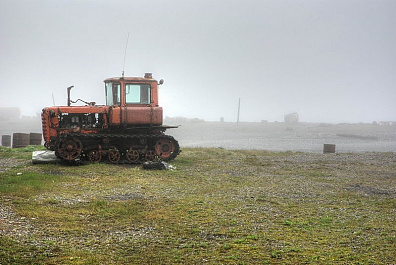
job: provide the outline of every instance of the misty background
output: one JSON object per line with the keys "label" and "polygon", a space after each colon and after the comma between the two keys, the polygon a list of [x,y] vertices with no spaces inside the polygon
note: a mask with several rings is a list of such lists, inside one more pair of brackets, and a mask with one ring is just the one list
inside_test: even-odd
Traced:
{"label": "misty background", "polygon": [[176,0],[160,1],[146,0],[128,1],[74,0],[44,1],[0,0],[0,68],[1,86],[0,107],[20,107],[22,115],[35,116],[44,107],[53,105],[52,94],[56,105],[66,105],[66,87],[73,85],[72,100],[81,99],[104,104],[104,78],[121,76],[128,33],[129,37],[125,63],[125,76],[141,76],[150,71],[157,80],[162,78],[166,81],[160,90],[160,105],[164,107],[164,116],[181,116],[216,121],[223,117],[225,121],[236,121],[238,101],[241,97],[240,121],[282,121],[285,114],[297,111],[302,122],[367,122],[396,120],[396,33],[396,0],[342,0],[270,0],[186,1]]}

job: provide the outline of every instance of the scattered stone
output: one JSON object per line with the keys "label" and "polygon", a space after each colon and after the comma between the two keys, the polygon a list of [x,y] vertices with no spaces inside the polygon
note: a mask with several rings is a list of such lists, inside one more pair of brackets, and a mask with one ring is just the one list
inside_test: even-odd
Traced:
{"label": "scattered stone", "polygon": [[25,161],[20,160],[13,158],[0,158],[0,172],[5,172],[9,170],[14,167],[23,165],[28,163]]}

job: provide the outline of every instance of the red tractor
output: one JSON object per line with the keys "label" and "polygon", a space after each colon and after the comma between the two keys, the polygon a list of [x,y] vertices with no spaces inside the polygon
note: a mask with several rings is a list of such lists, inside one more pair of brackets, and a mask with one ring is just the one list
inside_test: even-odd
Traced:
{"label": "red tractor", "polygon": [[[67,90],[68,94],[67,106],[59,106],[44,108],[42,112],[42,119],[43,135],[46,148],[55,151],[56,156],[65,161],[88,160],[92,162],[98,162],[105,159],[113,163],[118,163],[121,159],[130,163],[137,163],[158,159],[166,161],[172,160],[180,153],[179,144],[173,137],[164,134],[164,130],[178,126],[163,126],[163,110],[158,103],[158,85],[162,84],[164,80],[157,81],[152,78],[152,74],[146,73],[144,78],[132,77],[123,77],[104,79],[105,85],[106,105],[97,105],[93,102],[87,102],[80,100],[70,101],[70,86]],[[84,102],[86,106],[69,106],[78,101]]]}

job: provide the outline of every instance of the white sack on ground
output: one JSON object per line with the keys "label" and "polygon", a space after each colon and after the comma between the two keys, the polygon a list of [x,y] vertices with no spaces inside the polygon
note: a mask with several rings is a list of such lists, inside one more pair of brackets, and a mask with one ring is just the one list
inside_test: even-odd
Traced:
{"label": "white sack on ground", "polygon": [[60,162],[60,159],[57,158],[55,154],[55,151],[34,151],[32,154],[32,162],[33,164],[46,163],[55,163]]}

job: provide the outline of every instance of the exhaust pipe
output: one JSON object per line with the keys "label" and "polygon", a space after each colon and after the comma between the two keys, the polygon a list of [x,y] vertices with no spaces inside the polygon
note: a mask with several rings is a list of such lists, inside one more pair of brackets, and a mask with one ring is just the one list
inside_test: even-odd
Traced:
{"label": "exhaust pipe", "polygon": [[67,101],[67,106],[70,106],[71,105],[70,94],[71,89],[75,86],[71,86],[67,88],[67,98],[68,96]]}

